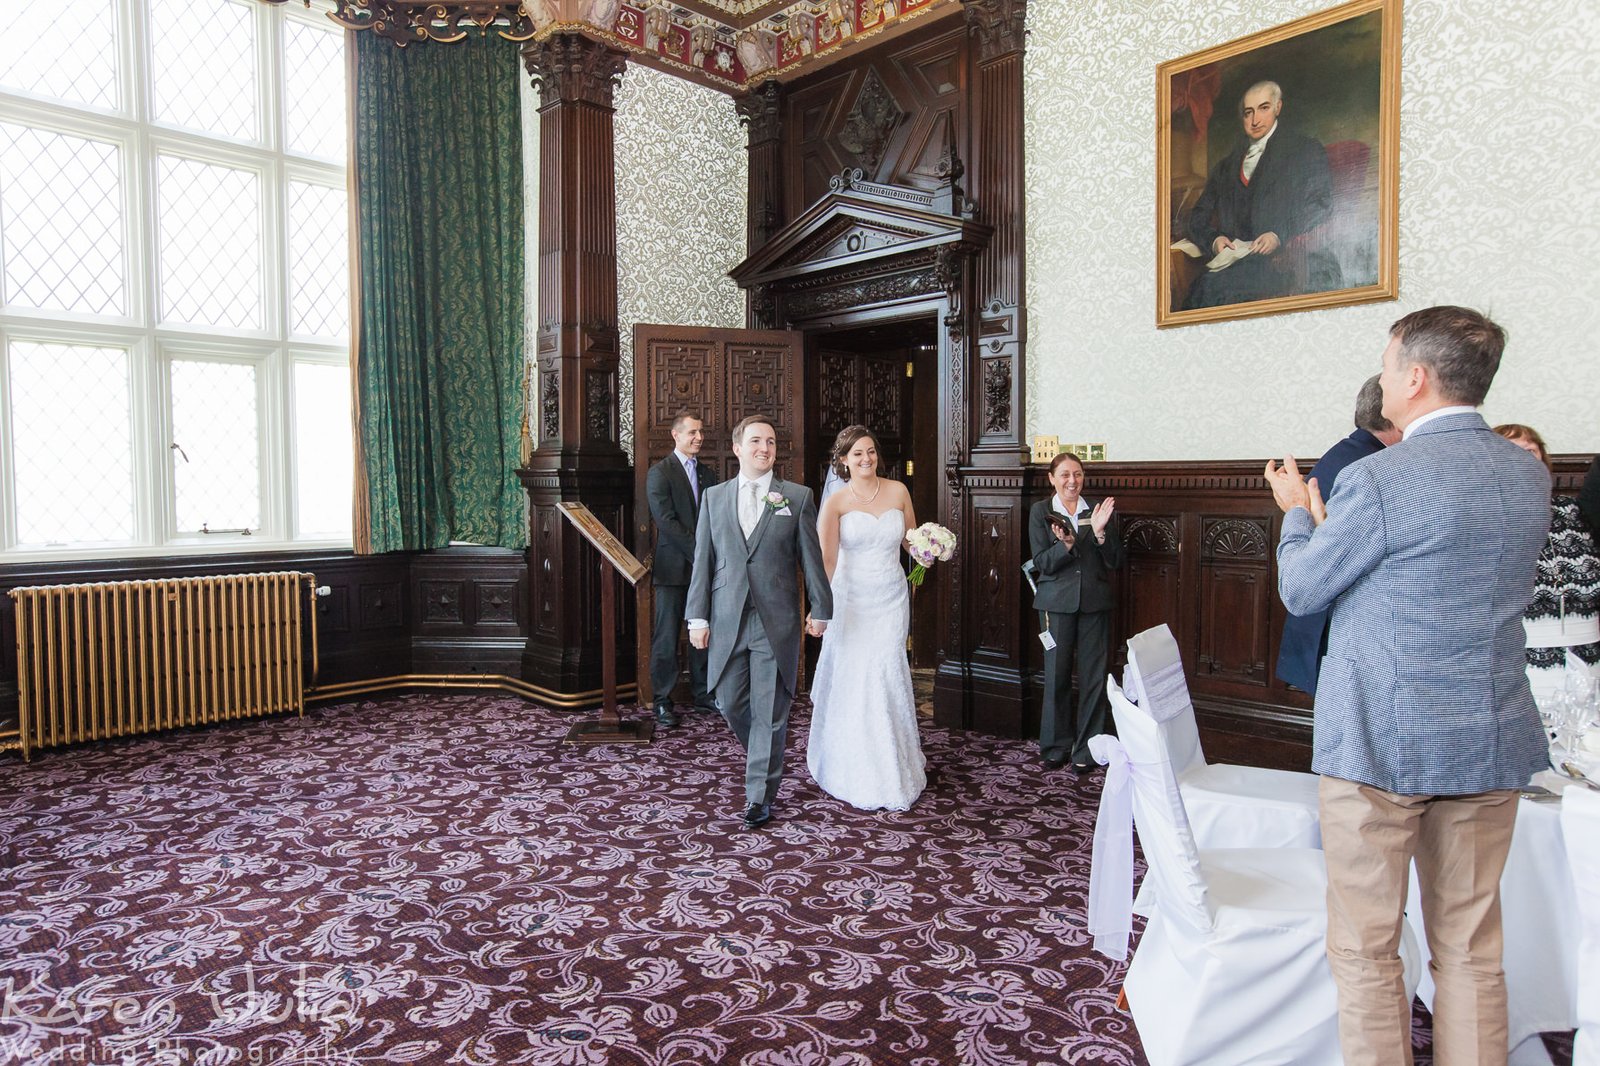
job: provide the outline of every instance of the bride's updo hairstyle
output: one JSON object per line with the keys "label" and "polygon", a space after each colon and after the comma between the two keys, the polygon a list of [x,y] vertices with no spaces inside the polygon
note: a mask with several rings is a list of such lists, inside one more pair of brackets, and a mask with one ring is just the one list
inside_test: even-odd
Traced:
{"label": "bride's updo hairstyle", "polygon": [[[876,435],[866,426],[857,424],[846,427],[837,435],[832,454],[832,469],[841,479],[849,480],[850,474],[845,464],[845,458],[859,440],[864,438],[872,440],[874,447],[878,446]],[[876,472],[880,477],[883,473],[883,458],[880,447]]]}

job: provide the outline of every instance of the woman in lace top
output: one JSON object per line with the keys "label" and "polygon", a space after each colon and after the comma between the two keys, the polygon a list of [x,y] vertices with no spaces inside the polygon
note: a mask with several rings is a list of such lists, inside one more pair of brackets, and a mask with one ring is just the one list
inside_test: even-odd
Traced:
{"label": "woman in lace top", "polygon": [[[1582,518],[1575,497],[1555,495],[1549,539],[1540,556],[1534,596],[1525,613],[1524,624],[1528,637],[1527,657],[1529,677],[1537,700],[1560,687],[1568,670],[1600,675],[1600,559],[1592,532]],[[1547,448],[1541,434],[1524,424],[1496,425],[1495,431],[1530,452],[1550,467]]]}

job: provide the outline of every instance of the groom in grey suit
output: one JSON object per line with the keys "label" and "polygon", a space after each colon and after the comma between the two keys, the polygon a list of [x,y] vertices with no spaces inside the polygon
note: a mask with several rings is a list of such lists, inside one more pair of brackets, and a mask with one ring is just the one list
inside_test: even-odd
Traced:
{"label": "groom in grey suit", "polygon": [[685,611],[692,646],[710,650],[706,683],[714,691],[717,706],[747,753],[745,829],[753,829],[768,821],[782,775],[789,710],[796,689],[802,615],[795,576],[797,566],[803,569],[811,609],[806,631],[820,637],[831,615],[832,601],[817,532],[817,514],[810,489],[773,476],[777,440],[771,422],[754,416],[742,420],[733,431],[733,449],[741,464],[738,476],[705,490],[696,528],[694,562]]}

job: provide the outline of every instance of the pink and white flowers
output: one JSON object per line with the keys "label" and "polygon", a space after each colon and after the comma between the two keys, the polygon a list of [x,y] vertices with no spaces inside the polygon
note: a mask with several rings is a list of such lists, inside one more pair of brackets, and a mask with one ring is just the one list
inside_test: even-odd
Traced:
{"label": "pink and white flowers", "polygon": [[956,536],[948,529],[936,523],[923,523],[906,535],[907,548],[915,563],[907,578],[913,586],[921,586],[928,568],[938,561],[947,561],[953,556],[957,541]]}

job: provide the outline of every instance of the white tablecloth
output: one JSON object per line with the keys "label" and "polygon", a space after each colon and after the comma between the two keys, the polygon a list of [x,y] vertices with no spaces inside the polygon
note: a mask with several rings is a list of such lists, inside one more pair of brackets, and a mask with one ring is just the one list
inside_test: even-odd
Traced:
{"label": "white tablecloth", "polygon": [[[1506,976],[1512,1066],[1529,1066],[1551,1062],[1537,1035],[1544,1032],[1572,1030],[1576,1025],[1576,996],[1578,949],[1578,919],[1560,823],[1560,804],[1519,799],[1515,829],[1501,886],[1505,950],[1503,966]],[[1421,911],[1416,869],[1412,868],[1407,919],[1416,934],[1424,963],[1430,958]],[[1417,994],[1432,1008],[1435,986],[1426,970]]]}

